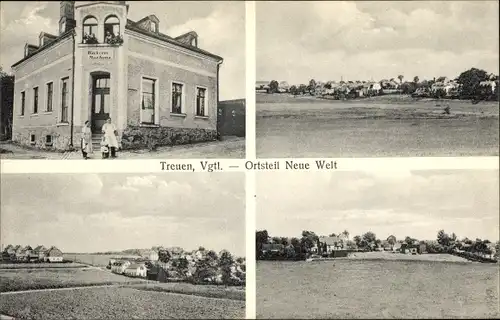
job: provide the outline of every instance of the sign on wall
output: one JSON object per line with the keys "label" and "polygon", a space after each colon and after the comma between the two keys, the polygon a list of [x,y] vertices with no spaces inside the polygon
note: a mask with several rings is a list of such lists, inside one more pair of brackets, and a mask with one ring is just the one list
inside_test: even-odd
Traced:
{"label": "sign on wall", "polygon": [[85,49],[85,53],[88,62],[94,64],[109,63],[113,62],[114,58],[114,50],[112,49],[106,49],[96,48],[94,49]]}

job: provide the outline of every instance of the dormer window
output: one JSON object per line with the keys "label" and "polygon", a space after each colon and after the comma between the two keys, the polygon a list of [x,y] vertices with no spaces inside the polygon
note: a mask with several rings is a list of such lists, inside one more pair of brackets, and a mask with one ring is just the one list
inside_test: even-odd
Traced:
{"label": "dormer window", "polygon": [[151,22],[151,31],[155,33],[158,33],[158,26],[156,22]]}
{"label": "dormer window", "polygon": [[91,16],[90,17],[86,17],[83,21],[83,35],[82,42],[85,43],[90,44],[94,44],[98,43],[96,36],[98,23],[96,18]]}

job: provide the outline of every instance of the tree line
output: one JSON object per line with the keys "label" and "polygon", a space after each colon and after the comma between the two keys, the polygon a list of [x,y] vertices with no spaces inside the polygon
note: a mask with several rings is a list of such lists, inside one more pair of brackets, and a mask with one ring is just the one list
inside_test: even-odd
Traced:
{"label": "tree line", "polygon": [[[445,98],[447,97],[460,99],[477,101],[482,100],[499,100],[498,84],[499,76],[490,74],[484,70],[476,68],[472,68],[461,73],[455,80],[459,87],[452,95],[448,95],[444,89],[437,89],[430,92],[431,87],[437,82],[441,82],[447,77],[440,77],[429,80],[422,80],[417,76],[413,77],[412,81],[407,81],[403,82],[404,76],[398,75],[399,85],[398,92],[404,94],[415,94],[420,91],[427,92],[429,97],[438,98]],[[287,91],[293,95],[302,95],[306,94],[315,95],[318,82],[314,79],[310,79],[308,84],[292,85]],[[377,82],[381,84],[381,89],[373,95],[383,94],[384,90],[389,88],[384,83],[398,82],[395,78],[388,80],[381,80]],[[279,82],[273,79],[269,84],[269,93],[275,93],[279,92]],[[485,81],[490,81],[495,83],[493,91],[491,86],[482,86],[481,83]],[[339,85],[350,84],[358,84],[351,81],[340,81]],[[323,89],[332,89],[332,85],[330,82],[323,85]],[[362,85],[368,82],[363,81]]]}
{"label": "tree line", "polygon": [[[443,230],[439,230],[435,240],[419,240],[408,235],[403,239],[397,240],[395,236],[391,235],[384,240],[379,239],[374,232],[369,231],[360,235],[355,235],[351,241],[349,238],[349,232],[346,230],[339,234],[343,236],[335,245],[339,250],[352,251],[381,251],[385,249],[394,250],[396,244],[417,245],[424,245],[426,253],[446,253],[455,254],[464,252],[468,254],[485,258],[489,257],[498,260],[500,251],[500,241],[497,241],[492,249],[491,241],[479,239],[471,240],[466,237],[459,240],[455,233],[448,234]],[[320,242],[320,237],[315,232],[306,230],[303,231],[300,238],[296,237],[288,238],[275,236],[271,238],[266,230],[256,231],[256,260],[304,260],[312,255],[312,248],[317,248],[319,253],[326,252],[326,244]],[[265,245],[274,244],[278,245],[275,250],[265,250]],[[329,237],[336,237],[336,233],[331,233]]]}

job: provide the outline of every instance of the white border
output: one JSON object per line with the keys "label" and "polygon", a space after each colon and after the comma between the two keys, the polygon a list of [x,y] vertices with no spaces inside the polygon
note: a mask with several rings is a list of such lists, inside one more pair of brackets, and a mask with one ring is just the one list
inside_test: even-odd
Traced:
{"label": "white border", "polygon": [[[384,172],[407,171],[440,170],[499,170],[499,157],[445,157],[427,158],[416,157],[412,158],[320,158],[308,159],[293,158],[271,159],[184,159],[171,159],[123,160],[110,161],[104,160],[94,160],[90,161],[80,160],[19,160],[1,159],[1,173],[91,173],[98,172],[117,173],[132,172],[149,173],[168,172],[161,170],[160,161],[165,161],[172,163],[192,164],[198,168],[201,161],[207,160],[211,162],[216,161],[220,162],[222,167],[225,168],[223,172],[229,171],[234,172],[246,172],[250,174],[257,172],[286,172],[290,174],[297,172],[325,172],[325,174],[331,174],[337,171],[377,171]],[[280,166],[279,170],[247,169],[250,163],[254,164],[273,164],[278,162]],[[286,170],[285,161],[292,161],[296,163],[306,163],[310,165],[311,169]],[[316,161],[336,162],[337,169],[316,169]]]}
{"label": "white border", "polygon": [[[246,41],[245,46],[246,91],[245,113],[246,141],[245,139],[246,151],[246,160],[243,162],[255,160],[256,155],[255,136],[255,90],[254,86],[256,78],[255,39],[255,28],[256,24],[255,7],[255,1],[245,2],[245,37]],[[251,171],[246,173],[246,264],[246,319],[256,319],[256,256],[255,252],[256,210],[256,199],[255,172]]]}

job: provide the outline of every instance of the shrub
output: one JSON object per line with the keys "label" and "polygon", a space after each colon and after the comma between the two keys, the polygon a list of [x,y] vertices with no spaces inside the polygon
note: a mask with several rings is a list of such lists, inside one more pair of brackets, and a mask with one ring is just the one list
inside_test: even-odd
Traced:
{"label": "shrub", "polygon": [[132,126],[129,125],[124,131],[122,137],[122,145],[123,149],[134,149],[147,148],[150,150],[154,150],[160,146],[169,146],[186,144],[209,141],[215,141],[217,138],[217,134],[216,130],[212,130],[195,128],[183,128],[161,127],[150,128],[146,127]]}

